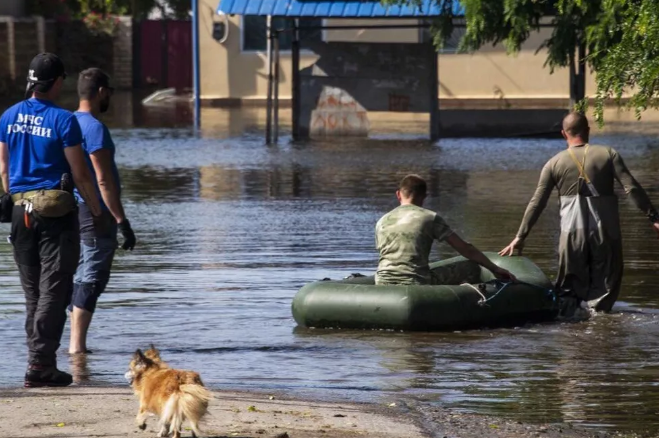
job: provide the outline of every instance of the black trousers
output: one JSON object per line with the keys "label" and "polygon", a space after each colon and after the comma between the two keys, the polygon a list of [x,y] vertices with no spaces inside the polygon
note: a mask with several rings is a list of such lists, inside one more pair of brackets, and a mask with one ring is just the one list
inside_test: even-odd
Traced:
{"label": "black trousers", "polygon": [[38,364],[47,366],[56,365],[56,353],[59,347],[66,320],[66,309],[70,301],[73,288],[73,277],[78,264],[80,249],[79,226],[77,211],[73,211],[65,216],[57,218],[49,218],[41,217],[34,213],[30,214],[26,223],[24,207],[16,205],[13,210],[11,236],[14,254],[26,300],[26,330],[30,364]]}

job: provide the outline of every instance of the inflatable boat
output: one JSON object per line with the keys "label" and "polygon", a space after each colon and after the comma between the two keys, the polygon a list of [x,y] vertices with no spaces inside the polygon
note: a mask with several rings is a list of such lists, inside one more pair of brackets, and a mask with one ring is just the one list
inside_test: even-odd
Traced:
{"label": "inflatable boat", "polygon": [[434,277],[439,279],[441,285],[375,285],[374,277],[355,274],[344,280],[338,281],[324,280],[307,284],[298,291],[292,303],[292,313],[298,326],[320,328],[384,329],[419,331],[437,331],[517,325],[529,322],[549,321],[557,317],[558,307],[550,280],[532,261],[524,257],[502,257],[494,253],[485,253],[495,264],[512,272],[518,279],[514,284],[498,281],[490,271],[462,257],[457,257],[431,264]]}

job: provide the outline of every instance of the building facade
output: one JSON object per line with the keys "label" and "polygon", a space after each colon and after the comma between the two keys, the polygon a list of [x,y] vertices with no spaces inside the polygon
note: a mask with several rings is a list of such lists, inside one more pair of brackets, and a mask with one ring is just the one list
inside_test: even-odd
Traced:
{"label": "building facade", "polygon": [[[546,52],[537,50],[552,29],[544,29],[528,40],[518,54],[510,56],[503,47],[486,47],[473,54],[456,53],[455,42],[459,40],[459,33],[439,55],[439,95],[443,107],[463,108],[550,107],[566,107],[569,99],[569,76],[567,70],[556,70],[553,75],[545,66]],[[266,17],[221,16],[215,13],[217,0],[200,0],[201,92],[204,100],[220,104],[238,104],[263,103],[267,94]],[[424,40],[423,29],[351,29],[347,30],[321,30],[302,35],[302,41],[385,43],[417,43]],[[291,76],[290,38],[284,33],[281,38],[280,99],[290,100]],[[333,25],[348,25],[353,26],[391,24],[392,19],[333,19],[329,20],[307,19],[301,26]],[[227,23],[228,33],[223,43],[213,38],[214,23]],[[318,57],[313,52],[303,50],[300,63],[302,69],[312,65]],[[586,94],[591,95],[595,88],[592,75],[587,75]],[[416,24],[416,20],[396,19],[394,24]],[[274,22],[280,28],[286,24]]]}

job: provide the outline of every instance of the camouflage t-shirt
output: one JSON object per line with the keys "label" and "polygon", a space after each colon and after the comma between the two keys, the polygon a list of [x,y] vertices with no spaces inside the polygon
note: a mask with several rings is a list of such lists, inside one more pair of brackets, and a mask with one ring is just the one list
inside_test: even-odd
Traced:
{"label": "camouflage t-shirt", "polygon": [[401,205],[381,218],[376,225],[376,246],[380,253],[378,269],[376,275],[376,284],[430,284],[429,255],[434,240],[442,241],[451,235],[452,231],[442,218],[433,211],[414,205]]}

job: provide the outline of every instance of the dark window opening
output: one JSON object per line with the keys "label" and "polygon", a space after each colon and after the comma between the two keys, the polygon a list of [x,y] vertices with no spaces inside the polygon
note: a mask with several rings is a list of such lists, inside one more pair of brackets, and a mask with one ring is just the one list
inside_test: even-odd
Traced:
{"label": "dark window opening", "polygon": [[[244,16],[242,29],[243,35],[243,51],[265,51],[267,48],[267,17],[263,16]],[[300,45],[301,49],[308,48],[310,43],[322,42],[322,29],[309,29],[300,31]],[[279,17],[272,17],[272,28],[280,30],[293,29],[293,20]],[[279,37],[280,50],[291,50],[292,42],[292,32],[282,32]],[[318,18],[302,18],[298,20],[300,28],[322,26],[322,19]]]}

